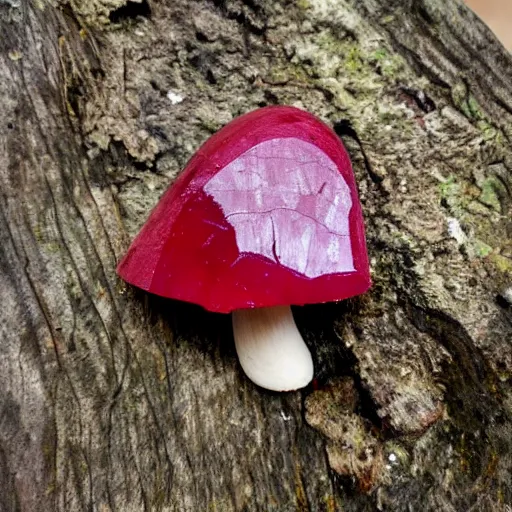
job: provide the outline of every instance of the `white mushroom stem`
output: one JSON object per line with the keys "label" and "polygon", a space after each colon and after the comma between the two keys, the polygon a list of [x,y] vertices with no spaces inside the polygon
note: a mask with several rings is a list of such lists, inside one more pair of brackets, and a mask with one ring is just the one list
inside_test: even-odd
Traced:
{"label": "white mushroom stem", "polygon": [[256,384],[267,389],[277,391],[290,391],[304,387],[313,379],[313,364],[311,354],[300,334],[295,323],[290,307],[286,306],[237,310],[232,313],[232,318],[235,344],[241,366],[249,378]]}

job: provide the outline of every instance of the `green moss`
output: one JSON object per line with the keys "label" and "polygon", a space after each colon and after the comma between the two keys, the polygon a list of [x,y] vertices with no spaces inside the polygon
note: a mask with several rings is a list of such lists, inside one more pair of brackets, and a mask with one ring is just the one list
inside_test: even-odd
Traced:
{"label": "green moss", "polygon": [[[327,53],[338,56],[342,58],[342,66],[344,75],[352,75],[355,73],[361,73],[365,67],[364,58],[359,44],[355,43],[351,40],[343,39],[339,39],[329,31],[323,31],[316,39],[316,44]],[[363,75],[358,75],[357,78],[361,79]]]}
{"label": "green moss", "polygon": [[380,70],[383,75],[390,78],[396,75],[404,69],[404,63],[401,57],[397,55],[391,54],[384,48],[380,48],[374,52],[370,56],[370,62],[378,64]]}
{"label": "green moss", "polygon": [[286,84],[290,79],[290,77],[286,70],[281,68],[275,68],[270,71],[266,78],[266,81],[272,83],[273,85]]}
{"label": "green moss", "polygon": [[297,0],[297,5],[300,9],[305,10],[309,9],[311,6],[311,2],[310,4],[309,0]]}
{"label": "green moss", "polygon": [[201,119],[200,122],[201,127],[203,128],[210,133],[214,133],[221,128],[218,122],[212,120],[206,119]]}
{"label": "green moss", "polygon": [[451,214],[462,220],[466,220],[471,222],[471,218],[468,218],[468,213],[475,210],[475,199],[479,198],[481,194],[481,190],[472,184],[464,180],[456,181],[454,176],[450,175],[448,179],[443,182],[439,185],[440,196],[445,202],[449,209]]}
{"label": "green moss", "polygon": [[265,81],[272,84],[284,84],[290,81],[304,82],[305,83],[310,80],[306,72],[302,66],[286,63],[286,64],[272,68],[269,73],[265,78]]}
{"label": "green moss", "polygon": [[491,259],[498,269],[502,272],[512,275],[512,259],[511,259],[499,254],[492,254]]}
{"label": "green moss", "polygon": [[[382,77],[389,78],[393,77],[400,73],[404,68],[403,61],[399,56],[392,54],[385,48],[380,48],[367,55],[359,45],[351,43],[350,46],[345,46],[343,54],[345,56],[343,64],[345,72],[351,74],[358,74],[357,79],[360,80],[364,77],[375,75],[375,84],[383,80]],[[378,69],[380,74],[376,74]]]}
{"label": "green moss", "polygon": [[481,193],[479,199],[481,202],[490,207],[497,212],[501,212],[501,203],[499,197],[500,194],[507,194],[504,185],[496,177],[492,176],[484,181],[481,186]]}
{"label": "green moss", "polygon": [[466,101],[468,110],[469,110],[471,118],[477,120],[481,120],[485,118],[480,106],[476,99],[471,95],[469,95]]}
{"label": "green moss", "polygon": [[362,71],[363,67],[363,61],[361,53],[359,46],[355,45],[348,49],[345,57],[344,64],[344,68],[350,73],[358,73]]}
{"label": "green moss", "polygon": [[506,127],[501,129],[494,125],[486,115],[484,110],[473,95],[469,91],[467,85],[463,82],[459,82],[452,87],[451,94],[453,103],[480,131],[484,140],[493,142],[498,146],[502,146],[506,143],[504,133],[508,130],[512,132],[512,128]]}
{"label": "green moss", "polygon": [[451,94],[453,103],[469,120],[476,121],[485,120],[486,118],[479,104],[474,96],[470,94],[466,84],[463,82],[458,82],[452,87]]}
{"label": "green moss", "polygon": [[194,83],[194,88],[201,92],[204,92],[208,90],[208,86],[207,85],[203,80],[197,79],[196,79]]}
{"label": "green moss", "polygon": [[475,214],[485,216],[489,216],[491,213],[488,208],[488,207],[478,201],[471,201],[466,207],[467,211],[473,214]]}
{"label": "green moss", "polygon": [[452,101],[455,106],[467,117],[471,119],[471,112],[468,105],[467,100],[468,92],[466,84],[463,82],[458,82],[452,87],[451,92]]}
{"label": "green moss", "polygon": [[54,242],[49,242],[45,244],[45,248],[48,252],[52,253],[56,253],[60,251],[60,246],[58,243]]}
{"label": "green moss", "polygon": [[454,176],[450,175],[446,180],[439,185],[440,194],[443,198],[448,199],[459,195],[461,188],[460,184],[456,183]]}
{"label": "green moss", "polygon": [[451,214],[464,224],[467,235],[466,248],[471,259],[481,259],[485,258],[503,272],[512,272],[512,260],[498,254],[503,235],[492,220],[496,218],[496,211],[500,211],[501,207],[499,198],[501,183],[496,177],[489,177],[481,184],[479,188],[463,180],[457,181],[451,176],[439,185],[440,194]]}
{"label": "green moss", "polygon": [[476,239],[478,240],[474,240],[473,245],[472,243],[474,253],[476,257],[480,258],[484,258],[488,256],[492,253],[493,249],[493,248],[484,242],[480,240]]}
{"label": "green moss", "polygon": [[378,48],[371,56],[372,58],[377,61],[381,61],[386,59],[389,58],[389,52],[384,48]]}
{"label": "green moss", "polygon": [[327,91],[333,95],[332,102],[337,106],[344,109],[349,106],[353,106],[355,103],[355,99],[343,86],[339,81],[333,78],[323,79],[321,78],[314,81],[316,87],[323,91]]}
{"label": "green moss", "polygon": [[501,132],[492,125],[487,121],[482,119],[477,122],[477,126],[482,133],[484,140],[488,141],[495,140],[497,141],[499,136]]}
{"label": "green moss", "polygon": [[496,138],[498,134],[498,130],[491,123],[485,114],[482,108],[474,96],[469,91],[466,84],[463,82],[459,82],[453,86],[451,92],[453,104],[472,122],[476,122],[476,125],[482,133],[485,140],[491,140]]}
{"label": "green moss", "polygon": [[34,225],[33,231],[34,237],[35,237],[37,241],[41,243],[43,240],[42,230],[40,226],[41,225],[36,225],[35,227]]}

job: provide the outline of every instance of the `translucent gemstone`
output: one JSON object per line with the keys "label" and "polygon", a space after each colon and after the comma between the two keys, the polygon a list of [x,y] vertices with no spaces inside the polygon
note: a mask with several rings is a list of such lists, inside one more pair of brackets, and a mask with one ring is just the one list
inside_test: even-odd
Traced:
{"label": "translucent gemstone", "polygon": [[118,267],[118,273],[126,281],[152,293],[198,304],[211,311],[226,312],[242,308],[326,302],[343,299],[365,292],[371,286],[362,214],[353,173],[347,152],[334,132],[314,116],[293,107],[267,107],[237,118],[213,136],[198,150],[174,185],[165,193]]}

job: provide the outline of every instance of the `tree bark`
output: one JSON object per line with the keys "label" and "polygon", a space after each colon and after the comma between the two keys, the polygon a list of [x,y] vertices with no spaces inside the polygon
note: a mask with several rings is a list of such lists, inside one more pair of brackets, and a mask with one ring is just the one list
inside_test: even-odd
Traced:
{"label": "tree bark", "polygon": [[[499,511],[512,507],[512,393],[512,178],[512,59],[491,33],[459,0],[197,0],[69,0],[0,0],[0,291],[0,511],[374,511]],[[114,268],[157,200],[202,141],[232,118],[262,105],[293,104],[316,114],[336,129],[352,156],[365,215],[374,286],[367,295],[340,303],[296,308],[293,314],[315,358],[316,385],[297,393],[275,394],[258,389],[245,378],[236,360],[229,317],[211,314],[194,306],[151,296],[126,286],[116,276]]]}

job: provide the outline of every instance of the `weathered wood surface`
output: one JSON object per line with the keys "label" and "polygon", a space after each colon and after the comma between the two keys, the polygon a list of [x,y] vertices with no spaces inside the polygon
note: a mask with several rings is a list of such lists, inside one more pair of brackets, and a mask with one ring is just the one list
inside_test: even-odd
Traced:
{"label": "weathered wood surface", "polygon": [[[122,0],[0,0],[0,8],[0,464],[0,511],[8,511],[375,511],[510,511],[512,455],[512,271],[511,212],[512,60],[487,29],[460,2],[444,0],[323,0],[271,1],[227,0],[126,2]],[[114,267],[151,208],[200,143],[234,116],[269,103],[295,104],[314,112],[337,129],[352,155],[367,222],[374,286],[370,294],[344,303],[295,309],[296,319],[314,354],[319,389],[281,395],[264,392],[247,381],[236,362],[228,317],[209,314],[196,307],[151,297],[127,287],[116,278]]]}

